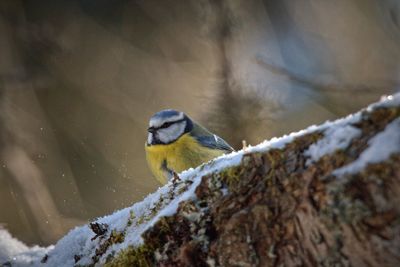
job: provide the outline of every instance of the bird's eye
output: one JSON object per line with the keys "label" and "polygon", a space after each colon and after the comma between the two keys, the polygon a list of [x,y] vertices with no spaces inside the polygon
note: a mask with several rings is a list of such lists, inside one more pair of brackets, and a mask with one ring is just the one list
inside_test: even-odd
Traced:
{"label": "bird's eye", "polygon": [[174,122],[166,122],[159,127],[160,128],[166,128],[172,125]]}

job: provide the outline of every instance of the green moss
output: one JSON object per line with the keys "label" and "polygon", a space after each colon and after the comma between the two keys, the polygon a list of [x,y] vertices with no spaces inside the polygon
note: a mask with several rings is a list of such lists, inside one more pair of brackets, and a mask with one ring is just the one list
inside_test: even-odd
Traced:
{"label": "green moss", "polygon": [[129,247],[123,250],[117,255],[109,261],[103,266],[107,267],[130,266],[138,266],[142,267],[153,266],[153,262],[154,252],[153,248],[145,244],[138,247],[129,246]]}
{"label": "green moss", "polygon": [[269,162],[271,169],[275,169],[277,167],[278,163],[279,162],[283,159],[284,155],[282,150],[274,149],[269,151],[265,154],[265,155]]}
{"label": "green moss", "polygon": [[133,223],[133,222],[136,218],[136,216],[133,210],[130,210],[130,213],[127,224],[127,227],[130,227]]}
{"label": "green moss", "polygon": [[160,211],[163,206],[164,200],[163,196],[160,197],[160,198],[150,210],[150,214],[145,214],[141,216],[136,216],[132,210],[130,213],[130,217],[128,220],[128,226],[129,226],[133,225],[133,221],[136,219],[137,219],[135,224],[134,225],[136,226],[144,223],[149,221],[150,220]]}
{"label": "green moss", "polygon": [[115,230],[113,230],[110,236],[110,239],[109,239],[112,244],[121,243],[124,241],[125,235],[123,232],[119,232]]}
{"label": "green moss", "polygon": [[[173,217],[161,217],[157,223],[151,228],[143,234],[143,239],[145,240],[145,244],[137,247],[130,246],[120,252],[115,256],[110,257],[107,261],[106,266],[153,266],[155,259],[155,251],[163,246],[167,241],[166,236],[172,235],[173,230],[171,224],[173,221]],[[114,238],[117,238],[118,236],[114,234]]]}
{"label": "green moss", "polygon": [[149,219],[155,216],[161,209],[162,205],[162,201],[158,201],[150,210],[151,214],[150,212]]}
{"label": "green moss", "polygon": [[224,170],[219,174],[223,183],[225,183],[230,191],[234,191],[235,186],[236,186],[239,181],[242,168],[238,167],[232,167]]}
{"label": "green moss", "polygon": [[98,246],[95,252],[95,255],[92,257],[93,263],[97,263],[100,258],[105,254],[108,249],[108,248],[114,244],[121,243],[124,241],[125,237],[125,233],[123,232],[119,232],[115,230],[113,230],[110,235],[109,238],[102,243]]}

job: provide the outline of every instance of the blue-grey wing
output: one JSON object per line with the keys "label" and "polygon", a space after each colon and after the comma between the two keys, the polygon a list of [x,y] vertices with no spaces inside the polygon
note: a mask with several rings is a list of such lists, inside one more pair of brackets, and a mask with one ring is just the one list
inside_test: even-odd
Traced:
{"label": "blue-grey wing", "polygon": [[194,128],[191,133],[194,138],[203,145],[210,148],[222,150],[226,152],[231,152],[235,150],[224,140],[218,136],[214,134],[211,133],[202,127],[198,125],[195,125]]}

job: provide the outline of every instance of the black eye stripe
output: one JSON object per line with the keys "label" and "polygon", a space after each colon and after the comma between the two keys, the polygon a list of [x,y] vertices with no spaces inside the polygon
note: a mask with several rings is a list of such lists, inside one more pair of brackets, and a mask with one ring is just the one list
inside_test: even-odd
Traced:
{"label": "black eye stripe", "polygon": [[173,124],[185,121],[185,118],[175,121],[166,122],[164,123],[160,126],[155,129],[161,129],[166,128],[172,125]]}
{"label": "black eye stripe", "polygon": [[174,123],[175,122],[168,122],[164,123],[164,124],[160,126],[160,128],[164,128],[168,127]]}

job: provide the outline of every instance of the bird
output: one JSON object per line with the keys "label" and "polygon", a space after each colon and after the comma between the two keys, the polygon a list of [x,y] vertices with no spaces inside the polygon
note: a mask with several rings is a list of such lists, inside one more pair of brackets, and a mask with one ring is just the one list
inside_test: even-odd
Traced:
{"label": "bird", "polygon": [[166,109],[156,113],[150,118],[149,123],[147,140],[145,146],[146,157],[149,168],[155,177],[161,184],[165,184],[170,180],[176,178],[177,174],[187,169],[196,167],[221,155],[229,153],[235,150],[224,140],[194,121],[183,112],[171,109]]}

